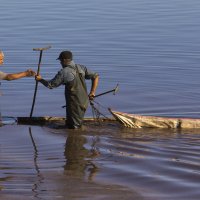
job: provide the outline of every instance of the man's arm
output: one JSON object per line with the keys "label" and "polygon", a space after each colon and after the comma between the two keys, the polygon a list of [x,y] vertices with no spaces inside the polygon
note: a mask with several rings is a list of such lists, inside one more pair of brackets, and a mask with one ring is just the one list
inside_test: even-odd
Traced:
{"label": "man's arm", "polygon": [[38,81],[44,85],[46,87],[50,89],[56,88],[57,87],[61,85],[62,83],[63,85],[63,74],[60,72],[58,72],[55,77],[51,80],[47,81],[48,80],[43,79],[41,75],[36,75],[35,77],[36,81]]}
{"label": "man's arm", "polygon": [[9,81],[18,79],[26,77],[35,76],[35,72],[33,70],[29,69],[29,70],[22,72],[10,74],[6,74],[6,76],[2,79],[5,80]]}
{"label": "man's arm", "polygon": [[91,79],[91,87],[90,92],[88,96],[89,98],[89,100],[93,100],[95,96],[96,89],[98,85],[99,80],[99,76],[98,73],[93,72],[89,69],[83,65],[81,65],[82,68],[85,72],[85,78],[87,79]]}
{"label": "man's arm", "polygon": [[95,96],[96,89],[98,85],[99,79],[99,75],[96,75],[92,80],[91,78],[92,83],[91,88],[89,95],[88,95],[90,100],[93,100]]}

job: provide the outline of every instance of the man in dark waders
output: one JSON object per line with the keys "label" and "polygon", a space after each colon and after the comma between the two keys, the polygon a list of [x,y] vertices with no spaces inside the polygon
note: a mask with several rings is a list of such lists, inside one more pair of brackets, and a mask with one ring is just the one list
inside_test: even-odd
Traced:
{"label": "man in dark waders", "polygon": [[[48,81],[43,79],[41,75],[36,76],[36,80],[38,81],[48,88],[52,89],[61,85],[65,85],[66,112],[66,124],[68,128],[72,129],[76,129],[81,127],[86,109],[88,108],[89,99],[91,100],[94,98],[99,78],[98,74],[93,72],[88,69],[83,65],[77,64],[74,63],[72,53],[69,51],[62,51],[57,59],[60,60],[61,66],[62,64],[62,69],[56,74],[54,78]],[[92,82],[91,89],[89,95],[88,95],[86,86],[85,79],[91,79],[91,84]]]}

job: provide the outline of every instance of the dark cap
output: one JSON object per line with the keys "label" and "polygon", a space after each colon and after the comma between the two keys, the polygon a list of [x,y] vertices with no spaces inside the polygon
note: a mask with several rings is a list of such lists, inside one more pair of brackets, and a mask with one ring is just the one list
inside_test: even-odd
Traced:
{"label": "dark cap", "polygon": [[72,60],[73,56],[71,51],[62,51],[57,59],[57,60],[68,59]]}

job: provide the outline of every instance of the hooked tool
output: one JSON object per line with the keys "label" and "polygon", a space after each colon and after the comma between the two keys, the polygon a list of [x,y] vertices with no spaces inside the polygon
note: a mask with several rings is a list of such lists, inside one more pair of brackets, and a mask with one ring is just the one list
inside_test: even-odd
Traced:
{"label": "hooked tool", "polygon": [[113,94],[114,96],[119,89],[119,84],[117,84],[117,86],[113,89],[99,94],[94,96],[94,98],[96,98],[103,95],[113,92]]}

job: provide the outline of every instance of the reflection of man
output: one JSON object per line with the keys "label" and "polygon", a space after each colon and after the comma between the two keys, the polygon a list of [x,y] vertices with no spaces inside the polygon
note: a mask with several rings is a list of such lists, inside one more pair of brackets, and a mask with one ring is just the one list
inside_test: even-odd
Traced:
{"label": "reflection of man", "polygon": [[71,175],[76,177],[79,178],[84,178],[86,171],[90,171],[89,178],[92,177],[92,174],[97,172],[97,167],[92,163],[90,158],[92,157],[92,156],[89,150],[84,147],[87,141],[85,137],[84,136],[72,133],[70,134],[69,134],[66,141],[64,154],[66,159],[66,165],[64,166],[65,172],[67,175]]}

